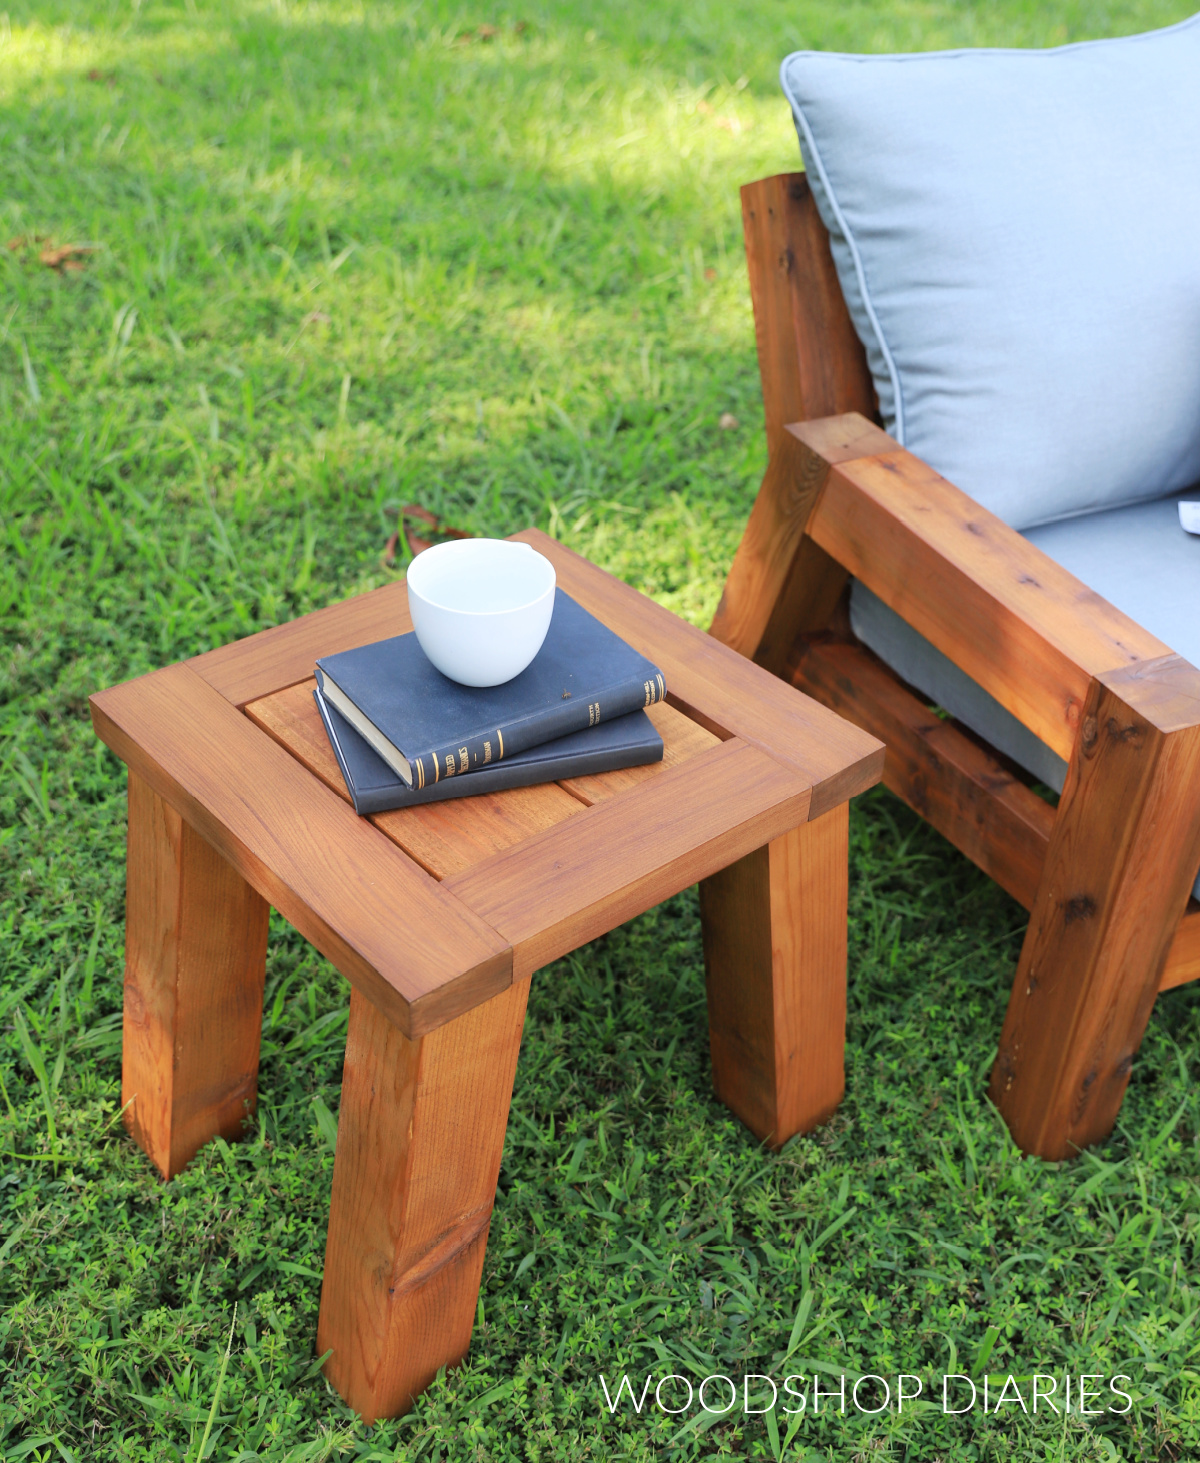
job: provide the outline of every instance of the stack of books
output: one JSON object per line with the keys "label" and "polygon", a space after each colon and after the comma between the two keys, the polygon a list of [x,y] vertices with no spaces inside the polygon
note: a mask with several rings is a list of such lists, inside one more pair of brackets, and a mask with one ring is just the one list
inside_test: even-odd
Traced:
{"label": "stack of books", "polygon": [[665,698],[666,687],[660,670],[562,591],[556,589],[554,611],[544,644],[526,670],[506,684],[488,688],[465,687],[444,677],[426,657],[412,632],[317,660],[316,703],[356,811],[362,815],[661,761],[664,744],[644,710]]}

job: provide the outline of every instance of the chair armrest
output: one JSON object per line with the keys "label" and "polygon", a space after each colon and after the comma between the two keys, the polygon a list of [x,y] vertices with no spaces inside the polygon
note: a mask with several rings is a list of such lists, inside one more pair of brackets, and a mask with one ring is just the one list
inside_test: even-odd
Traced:
{"label": "chair armrest", "polygon": [[[1065,758],[1069,759],[1090,682],[1139,663],[1172,655],[1168,647],[923,462],[893,442],[888,450],[833,465],[808,523],[808,534],[825,550]],[[816,421],[792,429],[799,442],[819,455],[829,427]]]}
{"label": "chair armrest", "polygon": [[[754,580],[760,596],[769,582],[780,594],[790,566],[807,535],[831,559],[860,580],[1064,758],[1070,758],[1090,684],[1167,657],[1179,667],[1169,677],[1181,701],[1166,715],[1173,724],[1200,724],[1200,675],[1165,645],[911,453],[856,413],[791,425],[787,429],[800,451],[788,451],[793,501],[789,512],[782,485],[774,485],[775,507],[755,505],[759,529],[743,556],[741,548],[726,598],[736,606],[740,587]],[[761,541],[768,526],[785,530],[764,572]],[[765,628],[770,606],[759,614]]]}

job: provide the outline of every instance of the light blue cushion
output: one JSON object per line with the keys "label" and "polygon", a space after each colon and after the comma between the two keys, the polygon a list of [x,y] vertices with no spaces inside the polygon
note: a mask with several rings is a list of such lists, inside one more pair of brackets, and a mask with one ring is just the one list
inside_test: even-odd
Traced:
{"label": "light blue cushion", "polygon": [[1175,497],[1030,529],[1025,536],[1036,546],[1192,664],[1200,668],[1200,538],[1186,533],[1181,525]]}
{"label": "light blue cushion", "polygon": [[[1188,535],[1181,527],[1174,497],[1032,529],[1025,537],[1189,661],[1200,667],[1200,537]],[[1063,760],[943,654],[858,581],[851,593],[851,624],[857,637],[885,661],[898,675],[1056,792],[1062,789],[1067,767]],[[1192,893],[1200,900],[1200,875]]]}
{"label": "light blue cushion", "polygon": [[850,616],[853,633],[904,681],[922,694],[928,703],[942,708],[1055,792],[1061,792],[1066,776],[1066,762],[969,676],[858,580],[851,589]]}
{"label": "light blue cushion", "polygon": [[1043,51],[979,50],[900,56],[856,56],[803,52],[787,57],[780,73],[796,119],[810,184],[831,237],[839,278],[870,362],[886,426],[901,442],[1007,522],[1021,528],[1181,490],[1200,480],[1200,20],[1200,16],[1158,32]]}

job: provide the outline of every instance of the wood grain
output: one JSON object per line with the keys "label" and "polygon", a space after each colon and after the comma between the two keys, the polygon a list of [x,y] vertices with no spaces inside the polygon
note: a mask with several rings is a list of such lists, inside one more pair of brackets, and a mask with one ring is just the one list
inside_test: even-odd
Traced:
{"label": "wood grain", "polygon": [[662,762],[564,780],[559,784],[574,797],[589,806],[604,799],[645,786],[673,768],[680,767],[692,758],[718,744],[719,739],[668,703],[661,702],[647,709],[646,713],[663,739],[664,751]]}
{"label": "wood grain", "polygon": [[[545,784],[370,815],[368,821],[439,881],[582,810],[579,799],[554,784]],[[246,714],[349,804],[349,794],[311,694],[316,681],[311,679],[246,704]]]}
{"label": "wood grain", "polygon": [[529,530],[515,536],[535,547],[553,561],[561,587],[659,666],[664,675],[672,703],[719,736],[733,736],[754,745],[788,766],[813,790],[810,816],[817,816],[878,782],[882,769],[883,747],[874,739],[703,632],[690,625],[538,531]]}
{"label": "wood grain", "polygon": [[1107,1136],[1116,1117],[1200,859],[1200,671],[1170,654],[1151,665],[1140,665],[1094,680],[1084,704],[1079,744],[1072,760],[1017,972],[991,1083],[992,1096],[1023,1150],[1058,1159]]}
{"label": "wood grain", "polygon": [[181,1171],[201,1146],[218,1134],[230,1141],[241,1137],[244,1121],[255,1109],[269,907],[256,891],[136,774],[129,773],[122,1099],[125,1126],[168,1180]]}
{"label": "wood grain", "polygon": [[941,720],[870,651],[855,643],[817,640],[796,645],[791,671],[795,685],[881,739],[887,746],[883,782],[1027,909],[1035,900],[1056,810],[1030,790],[983,745],[955,723]]}
{"label": "wood grain", "polygon": [[193,658],[185,664],[235,706],[240,706],[313,676],[315,659],[410,631],[406,583],[397,581]]}
{"label": "wood grain", "polygon": [[[716,744],[717,738],[672,706],[661,702],[646,711],[665,742],[662,762],[471,798],[370,816],[370,821],[439,880],[559,822],[591,804],[636,788]],[[246,704],[245,713],[345,801],[350,798],[312,696],[315,680],[311,679]]]}
{"label": "wood grain", "polygon": [[764,401],[769,463],[709,633],[774,672],[780,673],[795,635],[825,628],[846,582],[846,571],[804,534],[808,519],[832,463],[881,449],[888,440],[872,426],[854,427],[845,457],[834,456],[834,441],[822,454],[797,442],[791,425],[816,418],[846,422],[846,413],[876,414],[876,397],[865,355],[841,293],[828,238],[803,173],[763,179],[742,188],[744,233]]}
{"label": "wood grain", "polygon": [[247,717],[269,735],[328,787],[346,802],[350,800],[341,771],[313,699],[316,682],[311,674],[307,679],[249,702],[243,708]]}
{"label": "wood grain", "polygon": [[317,1343],[318,1353],[333,1350],[324,1370],[328,1379],[367,1423],[404,1412],[442,1367],[457,1364],[468,1351],[495,1192],[529,986],[525,980],[418,1041],[409,1040],[357,990],[352,995]]}
{"label": "wood grain", "polygon": [[507,943],[321,783],[183,663],[91,697],[93,724],[104,742],[188,822],[274,907],[410,1036],[434,1028],[510,985],[513,961]]}
{"label": "wood grain", "polygon": [[773,449],[788,423],[853,411],[874,416],[877,400],[864,353],[841,293],[827,233],[818,213],[804,173],[778,175],[745,185],[741,190],[744,234],[769,447]]}
{"label": "wood grain", "polygon": [[777,1149],[796,1133],[813,1128],[832,1115],[843,1095],[846,1002],[848,835],[848,805],[844,804],[778,838],[700,883],[714,1091],[760,1140]]}
{"label": "wood grain", "polygon": [[[865,647],[843,642],[817,640],[795,646],[791,671],[798,687],[878,737],[888,747],[883,782],[1028,910],[1034,906],[1056,810],[1022,783],[982,742],[955,722],[941,720]],[[1200,904],[1193,900],[1170,946],[1159,989],[1166,990],[1200,979]]]}
{"label": "wood grain", "polygon": [[518,977],[563,955],[807,820],[810,790],[791,770],[736,738],[703,753],[644,787],[599,803],[568,822],[488,860],[443,884],[514,946],[514,970]]}
{"label": "wood grain", "polygon": [[[898,449],[833,466],[808,526],[815,543],[868,587],[1064,758],[1069,758],[1090,679],[1141,660],[1153,660],[1171,652],[1163,644],[917,458]],[[807,424],[797,429],[799,435],[826,429],[826,424]]]}
{"label": "wood grain", "polygon": [[[770,461],[733,563],[709,633],[734,650],[779,674],[795,636],[824,628],[847,579],[846,571],[806,536],[805,529],[834,464],[888,450],[894,443],[882,430],[854,415],[826,419],[813,434],[816,447],[800,439],[794,427],[786,427],[773,443]],[[849,429],[839,434],[828,429],[840,426]]]}
{"label": "wood grain", "polygon": [[847,618],[850,577],[845,569],[822,549],[806,532],[801,538],[786,577],[776,595],[773,608],[752,658],[767,670],[790,681],[786,668],[796,637],[834,628],[840,617]]}
{"label": "wood grain", "polygon": [[1200,979],[1200,903],[1193,899],[1176,932],[1169,950],[1159,989],[1166,990]]}
{"label": "wood grain", "polygon": [[502,850],[518,845],[533,835],[560,824],[583,810],[581,802],[553,783],[518,789],[510,789],[467,799],[457,799],[416,808],[371,815],[370,821],[440,881],[462,872]]}

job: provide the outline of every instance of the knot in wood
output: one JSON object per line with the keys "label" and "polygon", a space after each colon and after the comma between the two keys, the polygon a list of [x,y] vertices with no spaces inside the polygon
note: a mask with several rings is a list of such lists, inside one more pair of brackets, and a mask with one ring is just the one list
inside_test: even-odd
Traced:
{"label": "knot in wood", "polygon": [[1097,908],[1096,901],[1090,896],[1085,894],[1073,896],[1059,904],[1064,914],[1064,923],[1068,926],[1079,921],[1091,919],[1096,914]]}
{"label": "knot in wood", "polygon": [[1144,727],[1136,722],[1123,724],[1115,717],[1110,717],[1106,724],[1106,735],[1112,741],[1119,743],[1128,743],[1136,746],[1144,740]]}

